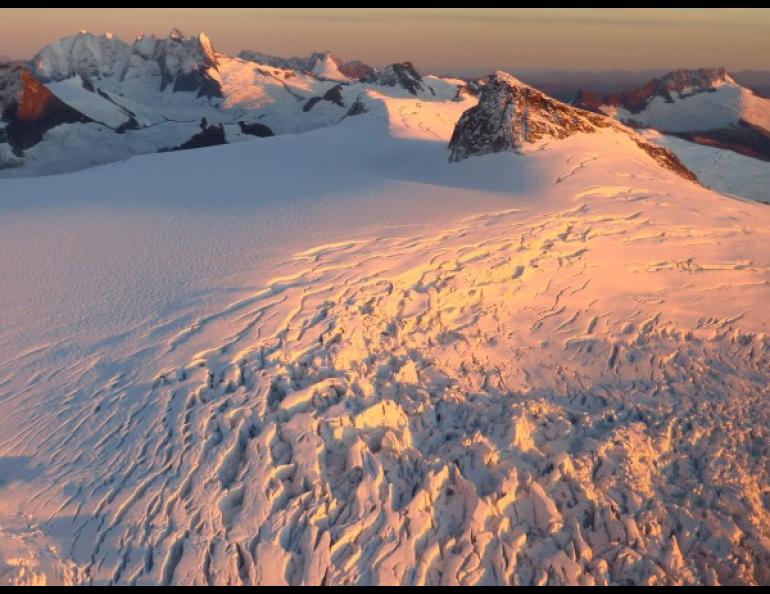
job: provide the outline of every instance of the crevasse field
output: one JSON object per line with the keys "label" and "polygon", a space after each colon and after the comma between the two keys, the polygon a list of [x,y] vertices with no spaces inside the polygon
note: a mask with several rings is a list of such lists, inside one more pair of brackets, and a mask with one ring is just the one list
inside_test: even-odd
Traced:
{"label": "crevasse field", "polygon": [[447,145],[456,121],[472,103],[399,97],[368,91],[369,112],[328,128],[193,151],[145,156],[64,175],[0,180],[0,577],[16,583],[155,584],[753,584],[770,582],[770,327],[770,211],[765,205],[717,194],[660,166],[625,135],[609,130],[530,145],[523,154],[500,153],[449,164]]}

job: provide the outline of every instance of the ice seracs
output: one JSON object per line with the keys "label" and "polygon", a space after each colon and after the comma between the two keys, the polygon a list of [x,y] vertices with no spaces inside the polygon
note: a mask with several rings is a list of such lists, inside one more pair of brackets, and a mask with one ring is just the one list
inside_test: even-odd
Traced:
{"label": "ice seracs", "polygon": [[[401,89],[357,88],[370,112],[306,134],[138,158],[53,178],[0,180],[0,305],[0,578],[20,583],[35,570],[35,581],[111,584],[427,584],[761,584],[770,582],[770,382],[770,321],[764,309],[770,294],[770,210],[762,205],[727,198],[675,175],[649,158],[622,124],[524,145],[523,154],[502,151],[447,164],[446,147],[456,122],[474,99],[430,101]],[[290,71],[224,60],[219,68],[272,80]],[[340,107],[321,100],[305,116]]]}

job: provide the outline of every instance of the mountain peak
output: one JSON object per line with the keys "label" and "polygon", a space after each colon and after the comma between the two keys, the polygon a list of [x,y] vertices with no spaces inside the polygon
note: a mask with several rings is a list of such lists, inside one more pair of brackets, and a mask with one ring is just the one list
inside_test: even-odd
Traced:
{"label": "mountain peak", "polygon": [[640,138],[629,129],[605,116],[567,105],[524,83],[506,72],[498,71],[490,76],[481,91],[478,104],[464,112],[456,126],[449,144],[451,162],[461,161],[470,156],[495,153],[507,151],[518,152],[526,145],[548,138],[563,139],[579,133],[594,133],[601,129],[613,129],[626,135],[661,166],[674,172],[686,179],[697,181],[695,175],[685,167],[675,155],[662,147],[654,146]]}
{"label": "mountain peak", "polygon": [[669,72],[660,79],[669,87],[676,89],[691,86],[703,89],[710,88],[721,83],[736,84],[735,81],[724,67],[717,67],[715,68],[681,69]]}
{"label": "mountain peak", "polygon": [[41,49],[32,60],[34,72],[42,81],[61,80],[77,75],[87,78],[97,78],[117,74],[122,67],[129,53],[129,46],[109,33],[97,35],[82,30],[77,33],[63,38]]}
{"label": "mountain peak", "polygon": [[478,104],[464,113],[457,124],[450,142],[450,161],[460,161],[472,155],[480,155],[505,151],[516,151],[543,138],[565,138],[579,132],[594,132],[596,128],[610,126],[602,116],[568,106],[523,83],[509,73],[498,71],[491,75],[482,88]]}
{"label": "mountain peak", "polygon": [[411,94],[416,95],[421,91],[425,91],[421,76],[410,61],[404,62],[391,64],[380,69],[374,71],[361,80],[364,82],[377,85],[393,87],[400,87],[405,89]]}
{"label": "mountain peak", "polygon": [[182,41],[186,38],[183,32],[174,26],[167,37],[172,40],[177,41]]}
{"label": "mountain peak", "polygon": [[644,110],[649,103],[657,96],[669,103],[673,102],[675,97],[681,98],[705,92],[710,92],[725,85],[738,85],[724,67],[713,68],[683,69],[671,71],[659,78],[655,78],[642,85],[630,89],[622,93],[609,94],[604,100],[604,104],[622,107],[634,114]]}
{"label": "mountain peak", "polygon": [[491,75],[488,80],[494,80],[512,87],[521,86],[529,87],[527,85],[509,73],[501,70],[497,70]]}

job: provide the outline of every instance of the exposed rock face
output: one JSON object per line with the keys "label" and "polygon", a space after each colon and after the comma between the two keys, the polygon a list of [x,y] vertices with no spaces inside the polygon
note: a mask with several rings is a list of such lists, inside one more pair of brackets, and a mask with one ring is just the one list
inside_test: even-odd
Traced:
{"label": "exposed rock face", "polygon": [[464,96],[478,97],[480,94],[483,87],[486,82],[486,79],[481,79],[475,80],[471,79],[465,81],[465,84],[459,87],[457,91],[456,99],[459,100]]}
{"label": "exposed rock face", "polygon": [[258,123],[251,123],[240,121],[238,123],[242,133],[260,137],[266,137],[273,136],[274,132],[266,125]]}
{"label": "exposed rock face", "polygon": [[565,104],[519,81],[507,73],[498,71],[490,77],[482,89],[478,104],[464,113],[458,121],[449,144],[450,152],[449,162],[460,161],[470,156],[520,150],[526,145],[546,138],[563,139],[578,133],[593,133],[602,128],[611,128],[632,138],[634,142],[661,165],[688,179],[696,181],[695,175],[687,169],[675,155],[666,149],[647,143],[626,127],[610,118]]}
{"label": "exposed rock face", "polygon": [[584,109],[597,110],[601,104],[622,107],[633,113],[638,113],[643,110],[654,97],[659,96],[664,98],[668,102],[672,102],[675,94],[682,97],[704,92],[710,92],[724,84],[736,84],[725,68],[704,68],[702,69],[673,71],[660,78],[653,79],[644,84],[621,93],[612,93],[597,102],[598,96],[588,91],[578,95],[573,104]]}
{"label": "exposed rock face", "polygon": [[5,124],[4,130],[0,130],[0,142],[8,142],[18,155],[25,149],[35,145],[42,139],[45,132],[56,126],[66,123],[85,123],[93,121],[63,102],[50,92],[34,75],[30,70],[20,63],[0,64],[0,110],[2,120]]}
{"label": "exposed rock face", "polygon": [[581,88],[578,91],[570,103],[574,106],[587,110],[596,112],[600,112],[600,108],[603,103],[602,97],[590,90]]}
{"label": "exposed rock face", "polygon": [[400,87],[405,89],[411,94],[416,95],[420,92],[425,92],[426,88],[423,84],[422,77],[416,70],[411,62],[404,62],[390,65],[371,73],[361,80],[365,83],[393,87]]}
{"label": "exposed rock face", "polygon": [[205,34],[187,37],[175,28],[166,38],[159,39],[154,36],[139,35],[131,46],[109,34],[98,36],[83,32],[62,39],[42,49],[32,60],[34,72],[44,82],[64,80],[78,75],[88,84],[100,79],[113,77],[120,80],[139,79],[149,77],[159,77],[158,85],[161,91],[169,87],[174,91],[196,92],[198,96],[218,97],[222,95],[219,83],[213,74],[217,69],[217,60],[213,46]]}
{"label": "exposed rock face", "polygon": [[207,125],[204,119],[201,125],[202,131],[194,135],[187,141],[178,146],[162,150],[158,152],[168,152],[200,148],[227,144],[224,128],[222,124],[214,125]]}
{"label": "exposed rock face", "polygon": [[338,66],[341,72],[353,80],[359,80],[374,72],[374,69],[370,66],[358,60],[353,60],[342,63]]}
{"label": "exposed rock face", "polygon": [[345,116],[346,117],[361,115],[370,111],[360,96],[358,96],[353,103],[349,109]]}
{"label": "exposed rock face", "polygon": [[525,144],[535,142],[543,138],[565,138],[579,132],[594,132],[597,128],[611,125],[605,117],[568,106],[519,81],[507,73],[498,71],[491,76],[482,90],[478,105],[466,111],[456,125],[449,147],[451,151],[450,161],[460,161],[472,155],[480,155],[520,149]]}
{"label": "exposed rock face", "polygon": [[125,69],[121,75],[121,79],[136,78],[146,75],[148,71],[156,70],[160,77],[160,91],[170,87],[175,91],[197,92],[197,96],[222,97],[220,84],[212,73],[216,71],[218,65],[214,49],[208,37],[202,33],[196,36],[186,37],[175,28],[165,39],[158,39],[153,36],[138,36],[131,48],[131,54]]}
{"label": "exposed rock face", "polygon": [[324,93],[324,96],[310,98],[303,107],[303,111],[306,112],[310,111],[319,101],[328,101],[340,107],[345,107],[342,95],[342,85],[336,85]]}

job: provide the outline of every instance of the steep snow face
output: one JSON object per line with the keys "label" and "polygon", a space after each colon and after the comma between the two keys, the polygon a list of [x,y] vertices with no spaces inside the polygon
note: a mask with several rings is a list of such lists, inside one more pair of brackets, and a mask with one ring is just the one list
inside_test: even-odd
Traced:
{"label": "steep snow face", "polygon": [[330,52],[316,52],[305,58],[284,58],[273,56],[250,50],[243,50],[237,56],[242,59],[265,65],[312,74],[324,79],[350,82],[358,80],[374,71],[371,67],[357,60],[344,62]]}
{"label": "steep snow face", "polygon": [[87,78],[100,78],[120,75],[125,67],[131,48],[124,42],[108,33],[99,36],[83,31],[74,35],[66,37],[45,47],[33,58],[32,62],[35,74],[45,81],[63,80],[77,75]]}
{"label": "steep snow face", "polygon": [[320,78],[341,81],[346,81],[350,79],[340,71],[338,62],[329,52],[323,54],[319,58],[312,69],[312,73]]}
{"label": "steep snow face", "polygon": [[175,28],[166,38],[158,39],[154,36],[139,35],[131,46],[109,34],[98,36],[83,32],[62,39],[42,49],[32,60],[34,72],[44,81],[59,81],[78,76],[91,83],[97,80],[114,78],[119,80],[152,77],[161,77],[154,82],[163,90],[169,85],[176,91],[196,91],[200,95],[217,96],[216,84],[208,70],[216,70],[217,62],[212,44],[205,34],[188,37]]}
{"label": "steep snow face", "polygon": [[648,140],[664,147],[676,154],[686,167],[695,173],[700,181],[708,187],[720,192],[770,204],[770,162],[746,156],[730,150],[700,144],[650,130],[644,132],[644,137]]}
{"label": "steep snow face", "polygon": [[445,146],[463,106],[369,91],[361,99],[368,112],[333,127],[228,146],[144,157],[64,176],[0,181],[0,312],[0,574],[5,582],[121,584],[757,584],[769,582],[770,325],[764,306],[770,297],[770,209],[717,195],[662,168],[628,136],[607,128],[545,144],[524,158],[505,152],[448,164]]}

